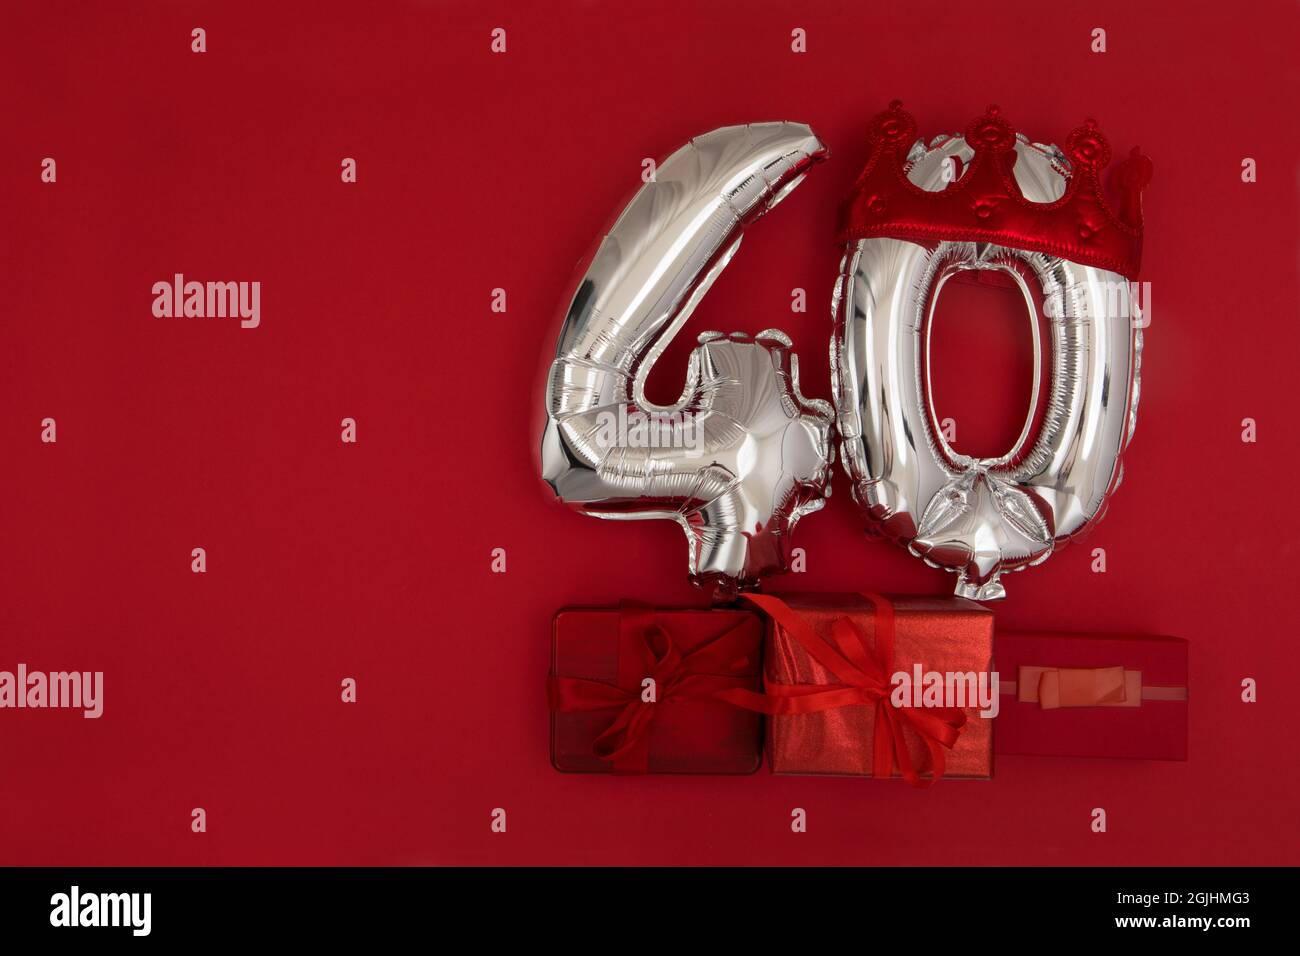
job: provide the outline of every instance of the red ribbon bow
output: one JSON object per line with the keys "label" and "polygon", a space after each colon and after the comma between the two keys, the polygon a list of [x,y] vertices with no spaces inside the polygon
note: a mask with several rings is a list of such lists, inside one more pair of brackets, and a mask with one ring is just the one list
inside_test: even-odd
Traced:
{"label": "red ribbon bow", "polygon": [[[767,683],[763,695],[739,688],[723,693],[723,699],[771,715],[797,715],[856,705],[874,705],[873,777],[890,778],[896,763],[902,777],[915,787],[926,787],[943,776],[945,765],[944,748],[953,748],[967,719],[960,708],[933,708],[895,707],[890,699],[895,639],[894,608],[887,598],[870,592],[861,594],[873,607],[875,639],[873,647],[859,628],[847,617],[838,618],[831,627],[836,647],[822,639],[803,617],[776,597],[746,593],[742,598],[760,609],[843,683],[832,685]],[[903,731],[906,725],[916,732],[930,752],[932,779],[923,778],[914,764]]]}
{"label": "red ribbon bow", "polygon": [[[619,672],[617,683],[581,678],[551,676],[548,683],[549,706],[554,711],[565,712],[619,709],[616,718],[593,742],[593,753],[612,764],[615,773],[643,774],[648,770],[650,730],[660,705],[683,700],[722,700],[725,693],[743,689],[752,678],[735,675],[749,664],[743,621],[688,654],[682,654],[651,608],[627,602],[620,605]],[[654,700],[644,700],[644,678],[654,679]]]}

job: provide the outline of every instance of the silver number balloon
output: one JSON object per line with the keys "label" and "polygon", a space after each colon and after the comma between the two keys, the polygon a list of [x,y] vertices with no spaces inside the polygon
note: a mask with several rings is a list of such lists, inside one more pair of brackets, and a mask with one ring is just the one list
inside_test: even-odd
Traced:
{"label": "silver number balloon", "polygon": [[646,400],[645,383],[655,362],[738,249],[743,227],[784,199],[827,150],[807,126],[791,123],[767,123],[722,128],[696,138],[660,164],[655,177],[637,192],[598,247],[567,308],[545,389],[546,420],[541,449],[541,473],[560,499],[587,514],[610,519],[670,519],[679,523],[687,535],[690,574],[697,584],[715,584],[727,591],[755,584],[761,573],[785,568],[790,533],[799,517],[820,508],[829,490],[831,408],[827,402],[805,399],[799,391],[797,358],[786,335],[772,329],[753,337],[705,332],[690,357],[685,385],[677,404],[661,407]]}
{"label": "silver number balloon", "polygon": [[[844,467],[851,478],[855,500],[879,530],[930,564],[958,574],[957,594],[978,600],[1000,599],[1006,593],[999,575],[1043,562],[1058,547],[1100,517],[1122,474],[1120,456],[1133,432],[1139,391],[1141,324],[1133,321],[1129,281],[1116,273],[1046,254],[982,242],[939,241],[925,244],[893,238],[865,238],[848,245],[834,299],[833,379]],[[1050,389],[1035,437],[1028,418],[1015,447],[997,458],[976,458],[954,452],[936,425],[928,383],[931,321],[942,285],[959,270],[991,270],[1009,273],[1025,295],[1035,346],[1035,383],[1042,353],[1030,284],[1041,290],[1050,335]],[[1051,203],[1064,195],[1071,165],[1061,150],[1016,137],[1013,173],[1024,198],[1037,203]],[[919,140],[907,157],[906,175],[912,184],[930,193],[942,190],[975,153],[962,136],[937,138],[927,149]]]}

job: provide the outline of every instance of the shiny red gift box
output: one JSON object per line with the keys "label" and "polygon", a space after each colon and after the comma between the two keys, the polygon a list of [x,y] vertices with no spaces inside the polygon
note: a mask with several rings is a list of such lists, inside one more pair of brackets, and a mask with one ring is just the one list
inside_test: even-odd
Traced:
{"label": "shiny red gift box", "polygon": [[1188,642],[1175,637],[1081,634],[1026,631],[998,633],[995,660],[1001,683],[1001,707],[996,722],[998,754],[1187,760],[1188,700]]}
{"label": "shiny red gift box", "polygon": [[[887,600],[861,595],[785,595],[773,605],[771,597],[754,596],[771,618],[765,660],[765,691],[781,701],[769,711],[767,747],[773,772],[787,774],[906,776],[904,764],[914,771],[914,784],[933,778],[937,758],[945,777],[987,779],[992,775],[992,721],[980,715],[980,705],[954,708],[955,742],[949,748],[924,739],[928,720],[931,727],[942,712],[921,707],[896,708],[880,694],[880,680],[891,693],[895,674],[952,674],[984,676],[986,692],[991,689],[993,613],[976,603],[958,598],[901,597]],[[883,608],[892,614],[892,655],[880,643]],[[793,621],[780,606],[797,616]]]}
{"label": "shiny red gift box", "polygon": [[758,692],[761,686],[761,656],[764,627],[759,615],[744,609],[659,610],[628,604],[616,609],[563,608],[554,618],[552,670],[548,690],[552,716],[551,735],[552,765],[567,772],[749,774],[759,769],[762,750],[761,715],[720,699],[728,691]]}

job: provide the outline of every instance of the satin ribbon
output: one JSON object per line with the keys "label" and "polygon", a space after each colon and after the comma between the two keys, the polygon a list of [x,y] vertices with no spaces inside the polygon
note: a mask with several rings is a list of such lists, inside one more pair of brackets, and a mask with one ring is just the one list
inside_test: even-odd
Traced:
{"label": "satin ribbon", "polygon": [[[822,639],[802,616],[776,597],[746,593],[740,597],[761,610],[842,683],[834,685],[766,683],[763,695],[744,689],[725,691],[723,699],[769,715],[799,715],[856,705],[874,706],[873,778],[891,778],[896,764],[901,776],[915,787],[927,787],[942,777],[945,769],[944,749],[953,748],[967,719],[960,708],[931,708],[895,707],[890,699],[895,640],[894,608],[887,598],[870,592],[861,594],[873,607],[874,646],[848,616],[839,618],[831,626],[836,647]],[[923,778],[913,762],[903,730],[909,726],[923,741],[930,755],[932,778]]]}
{"label": "satin ribbon", "polygon": [[1003,693],[1014,694],[1020,702],[1038,703],[1042,709],[1078,707],[1140,707],[1143,700],[1184,701],[1188,698],[1186,687],[1143,686],[1141,671],[1127,670],[1121,666],[1090,668],[1062,668],[1022,665],[1018,668],[1017,683],[1003,682]]}
{"label": "satin ribbon", "polygon": [[[707,643],[686,654],[681,653],[651,607],[624,601],[621,605],[617,682],[551,675],[548,682],[548,701],[552,712],[618,710],[616,717],[593,743],[593,753],[612,764],[615,773],[643,774],[648,771],[650,730],[662,704],[687,700],[724,700],[725,693],[743,689],[751,678],[733,675],[751,663],[744,639],[744,622],[740,622]],[[654,701],[643,700],[643,679],[654,679]]]}

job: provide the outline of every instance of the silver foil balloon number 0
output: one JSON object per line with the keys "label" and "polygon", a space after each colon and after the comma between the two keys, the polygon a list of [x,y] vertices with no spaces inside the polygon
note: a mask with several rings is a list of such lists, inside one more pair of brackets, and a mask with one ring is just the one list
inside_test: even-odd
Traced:
{"label": "silver foil balloon number 0", "polygon": [[756,584],[761,573],[785,569],[790,531],[800,517],[821,507],[829,489],[831,408],[827,402],[805,399],[799,392],[797,359],[785,334],[771,329],[752,338],[706,331],[691,354],[681,398],[671,406],[654,405],[645,396],[645,384],[653,365],[736,252],[743,228],[783,199],[827,151],[808,127],[789,122],[722,128],[696,138],[659,165],[655,178],[638,191],[600,244],[568,304],[545,388],[546,420],[541,449],[542,474],[559,498],[586,514],[609,519],[669,519],[678,522],[687,535],[689,570],[696,583],[716,583],[724,592]]}
{"label": "silver foil balloon number 0", "polygon": [[[1045,561],[1057,547],[1098,519],[1122,475],[1120,457],[1135,427],[1142,339],[1139,323],[1133,321],[1129,281],[1115,273],[1050,255],[984,242],[921,243],[892,238],[865,238],[848,245],[834,302],[833,379],[844,467],[851,478],[855,500],[879,530],[930,564],[958,574],[957,594],[981,601],[1005,596],[1000,575]],[[1041,348],[1031,285],[1040,289],[1051,338],[1049,392],[1033,443],[1029,417],[1013,449],[993,459],[955,453],[936,426],[928,380],[931,329],[935,305],[945,282],[959,271],[988,269],[1009,273],[1025,296],[1035,343],[1035,383],[1039,380]],[[1014,173],[1024,199],[1049,204],[1064,195],[1069,164],[1059,150],[1016,138]],[[960,135],[913,147],[906,175],[913,185],[933,193],[945,188],[973,152]]]}

